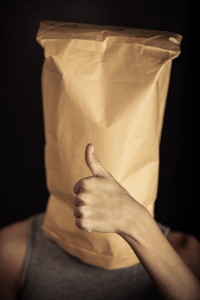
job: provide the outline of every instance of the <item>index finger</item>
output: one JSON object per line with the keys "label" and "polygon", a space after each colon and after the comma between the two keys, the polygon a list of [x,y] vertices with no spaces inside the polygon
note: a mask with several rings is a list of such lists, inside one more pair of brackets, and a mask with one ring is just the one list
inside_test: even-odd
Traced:
{"label": "index finger", "polygon": [[73,192],[76,194],[77,194],[82,191],[84,191],[83,185],[83,181],[84,179],[88,179],[94,176],[88,176],[90,177],[86,177],[81,179],[77,182],[76,183],[73,188]]}

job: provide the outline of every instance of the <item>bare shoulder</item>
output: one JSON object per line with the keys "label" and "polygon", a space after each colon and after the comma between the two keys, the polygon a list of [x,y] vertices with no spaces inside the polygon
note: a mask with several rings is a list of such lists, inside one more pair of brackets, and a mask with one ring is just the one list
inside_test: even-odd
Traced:
{"label": "bare shoulder", "polygon": [[27,242],[29,226],[29,218],[12,224],[5,227],[0,230],[0,290],[14,290],[18,288],[18,287],[22,272],[26,253],[27,246]]}
{"label": "bare shoulder", "polygon": [[196,276],[200,279],[200,241],[194,236],[186,233],[174,231],[172,231],[168,234],[167,238],[170,243],[176,251],[190,268]]}

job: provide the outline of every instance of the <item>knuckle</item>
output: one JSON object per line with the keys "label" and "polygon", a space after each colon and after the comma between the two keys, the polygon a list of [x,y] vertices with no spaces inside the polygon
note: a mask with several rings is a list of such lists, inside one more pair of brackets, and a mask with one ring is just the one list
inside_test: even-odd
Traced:
{"label": "knuckle", "polygon": [[81,186],[84,190],[88,188],[88,179],[85,178],[81,180]]}
{"label": "knuckle", "polygon": [[75,222],[77,226],[77,227],[84,230],[85,228],[85,222],[84,218],[78,218],[78,220],[77,218]]}
{"label": "knuckle", "polygon": [[85,203],[84,198],[85,200],[83,193],[80,193],[74,197],[74,205],[77,206],[84,205]]}
{"label": "knuckle", "polygon": [[75,224],[76,222],[77,227],[83,230],[89,231],[90,226],[89,225],[89,220],[83,216],[80,216],[82,217],[76,219]]}
{"label": "knuckle", "polygon": [[74,198],[74,205],[77,206],[78,206],[78,199],[76,195]]}
{"label": "knuckle", "polygon": [[88,176],[90,177],[86,177],[81,180],[81,186],[82,188],[87,190],[88,189],[93,185],[95,181],[95,177],[93,176]]}
{"label": "knuckle", "polygon": [[75,222],[76,226],[80,229],[83,229],[81,225],[81,223],[80,219],[76,219]]}
{"label": "knuckle", "polygon": [[73,191],[76,195],[80,190],[80,181],[79,181],[77,182],[76,182],[73,188]]}
{"label": "knuckle", "polygon": [[73,191],[76,195],[77,192],[76,188],[76,184],[75,183],[73,187]]}
{"label": "knuckle", "polygon": [[76,218],[80,218],[81,216],[81,214],[78,208],[75,208],[74,211],[74,215]]}
{"label": "knuckle", "polygon": [[74,210],[77,215],[78,218],[83,217],[85,215],[85,211],[83,207],[84,206],[79,206],[74,209]]}

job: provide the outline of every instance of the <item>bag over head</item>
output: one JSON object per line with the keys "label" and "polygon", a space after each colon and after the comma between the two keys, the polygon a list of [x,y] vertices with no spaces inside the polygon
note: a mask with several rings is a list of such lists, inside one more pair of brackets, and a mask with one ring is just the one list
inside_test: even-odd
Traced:
{"label": "bag over head", "polygon": [[42,74],[42,88],[45,135],[45,161],[47,185],[50,194],[43,226],[44,233],[69,253],[87,263],[107,269],[128,267],[137,263],[138,259],[131,248],[120,235],[108,233],[87,232],[76,227],[74,213],[74,200],[73,186],[79,179],[92,175],[84,160],[85,146],[92,141],[95,147],[95,152],[105,168],[131,195],[154,215],[154,205],[157,195],[159,168],[159,146],[169,82],[172,60],[180,54],[180,48],[181,36],[170,32],[120,27],[49,21],[41,21],[37,36],[37,40],[44,49],[45,57]]}

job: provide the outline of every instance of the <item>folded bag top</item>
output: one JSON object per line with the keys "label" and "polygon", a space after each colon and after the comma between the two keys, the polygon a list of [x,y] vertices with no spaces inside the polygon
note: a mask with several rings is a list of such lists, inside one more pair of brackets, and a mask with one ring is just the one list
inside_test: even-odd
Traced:
{"label": "folded bag top", "polygon": [[159,168],[159,148],[165,107],[169,83],[172,60],[180,54],[180,45],[182,36],[171,32],[98,25],[49,21],[41,21],[37,36],[37,40],[44,49],[45,56],[42,74],[42,90],[45,134],[45,162],[47,186],[50,193],[43,226],[44,234],[53,240],[66,251],[86,263],[106,269],[124,268],[138,263],[138,259],[130,247],[121,236],[114,233],[108,233],[88,232],[78,229],[75,224],[74,211],[74,199],[73,186],[79,179],[92,175],[84,161],[85,146],[91,141],[95,147],[95,152],[105,168],[124,188],[154,216],[154,206],[157,195]]}

